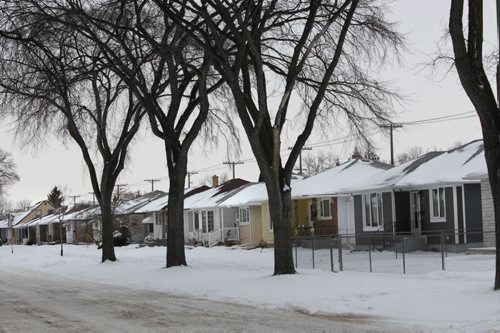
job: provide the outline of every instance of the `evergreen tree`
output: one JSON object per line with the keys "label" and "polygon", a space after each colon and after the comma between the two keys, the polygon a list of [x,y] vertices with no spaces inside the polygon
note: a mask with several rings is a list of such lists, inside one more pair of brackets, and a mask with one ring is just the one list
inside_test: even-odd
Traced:
{"label": "evergreen tree", "polygon": [[47,197],[47,201],[56,209],[60,209],[64,200],[63,194],[57,186],[56,186],[48,193]]}

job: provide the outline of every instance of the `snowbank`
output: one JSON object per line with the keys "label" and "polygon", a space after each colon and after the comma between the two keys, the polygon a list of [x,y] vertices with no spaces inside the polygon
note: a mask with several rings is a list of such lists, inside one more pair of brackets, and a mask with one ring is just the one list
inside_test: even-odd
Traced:
{"label": "snowbank", "polygon": [[318,314],[351,314],[368,315],[422,325],[431,329],[483,330],[500,328],[500,293],[492,291],[494,272],[458,272],[437,271],[424,274],[401,274],[350,272],[333,273],[323,270],[299,269],[299,275],[273,277],[273,249],[248,250],[225,248],[189,248],[186,252],[189,267],[165,269],[165,247],[144,247],[130,246],[116,249],[118,261],[101,264],[99,251],[93,246],[82,246],[66,245],[64,258],[59,256],[59,246],[15,246],[13,255],[7,246],[0,247],[0,269],[5,270],[16,267],[79,280],[93,281],[120,286],[185,294],[217,300],[221,300],[254,305],[267,308],[282,308]]}

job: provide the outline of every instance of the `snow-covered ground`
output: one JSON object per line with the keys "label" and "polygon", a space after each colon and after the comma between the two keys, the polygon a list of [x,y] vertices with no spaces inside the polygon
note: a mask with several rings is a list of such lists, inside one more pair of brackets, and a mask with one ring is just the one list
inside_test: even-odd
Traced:
{"label": "snow-covered ground", "polygon": [[[329,251],[316,251],[316,259],[323,269],[311,269],[305,268],[307,248],[300,251],[298,274],[289,276],[272,276],[273,266],[273,249],[246,250],[221,247],[209,248],[189,248],[186,252],[189,267],[165,269],[165,248],[130,246],[116,249],[118,261],[101,264],[99,251],[93,246],[80,246],[66,245],[64,258],[59,256],[59,246],[14,246],[14,254],[8,246],[0,247],[0,270],[8,270],[12,267],[79,280],[106,283],[140,289],[161,291],[252,305],[260,307],[296,310],[313,314],[327,315],[351,314],[385,318],[414,325],[418,324],[430,329],[460,331],[482,331],[500,328],[500,293],[492,291],[494,273],[493,269],[467,271],[464,266],[458,271],[441,271],[440,261],[433,254],[415,253],[410,256],[415,271],[407,270],[410,274],[392,273],[382,273],[382,262],[390,262],[391,253],[376,255],[387,256],[386,260],[378,260],[379,266],[373,273],[351,270],[338,273],[329,272]],[[354,259],[364,253],[357,253],[344,259],[354,268],[365,265],[366,260],[360,259],[357,267]],[[432,264],[435,269],[416,269]]]}

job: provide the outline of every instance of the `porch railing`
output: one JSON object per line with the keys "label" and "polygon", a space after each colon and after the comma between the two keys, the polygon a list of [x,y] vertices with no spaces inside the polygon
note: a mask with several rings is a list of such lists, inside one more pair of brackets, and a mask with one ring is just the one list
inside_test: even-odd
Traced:
{"label": "porch railing", "polygon": [[212,247],[216,245],[220,242],[231,241],[239,241],[239,228],[225,228],[216,230],[206,233],[201,234],[201,240],[204,246]]}
{"label": "porch railing", "polygon": [[223,229],[224,235],[224,240],[227,241],[239,241],[240,239],[239,233],[239,229],[238,227],[234,227],[232,228],[225,228]]}

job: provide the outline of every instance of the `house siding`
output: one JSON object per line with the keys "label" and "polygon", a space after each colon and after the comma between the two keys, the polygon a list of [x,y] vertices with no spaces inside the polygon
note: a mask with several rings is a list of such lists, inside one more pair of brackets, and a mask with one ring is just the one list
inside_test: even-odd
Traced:
{"label": "house siding", "polygon": [[482,232],[483,226],[482,215],[481,206],[482,208],[481,199],[481,184],[464,184],[465,200],[465,212],[466,218],[467,240],[468,243],[472,243],[483,242],[483,236]]}
{"label": "house siding", "polygon": [[262,226],[261,231],[262,229],[262,237],[263,241],[267,244],[274,244],[274,235],[272,230],[270,230],[270,221],[269,206],[267,202],[266,202],[262,204],[261,216]]}
{"label": "house siding", "polygon": [[[453,187],[445,187],[445,211],[446,217],[444,222],[431,222],[430,219],[431,212],[429,190],[420,191],[421,199],[421,211],[422,233],[427,236],[427,240],[428,244],[436,244],[440,243],[440,239],[439,232],[442,231],[453,232],[455,227],[454,224]],[[447,242],[454,243],[454,237],[449,237]]]}
{"label": "house siding", "polygon": [[482,211],[483,233],[483,241],[485,246],[490,247],[494,247],[496,243],[495,240],[495,224],[494,207],[490,184],[489,179],[486,177],[481,180],[480,188],[481,186],[481,203]]}
{"label": "house siding", "polygon": [[377,231],[363,231],[363,218],[362,195],[354,195],[354,212],[356,236],[356,244],[359,245],[377,244],[382,243],[386,240],[383,239],[392,237],[388,234],[387,237],[377,237],[372,239],[371,236],[378,235],[382,233],[386,234],[388,233],[392,233],[393,224],[392,209],[392,192],[382,192],[383,208],[383,220],[382,222],[384,226],[383,230]]}
{"label": "house siding", "polygon": [[263,241],[262,230],[262,206],[252,206],[251,208],[250,206],[251,221],[252,241],[251,246],[257,246]]}

